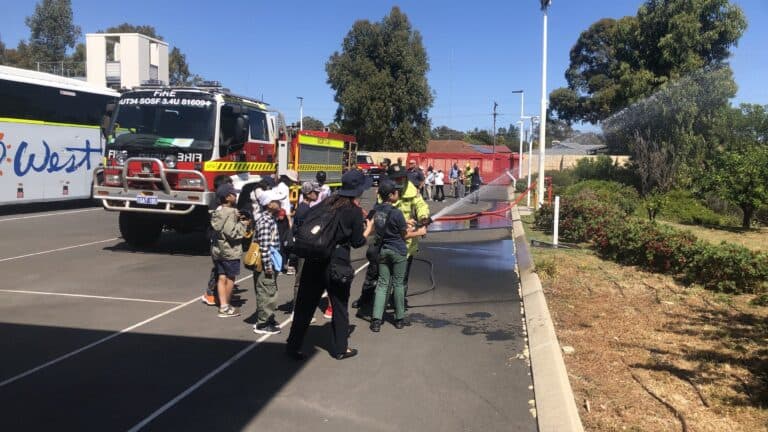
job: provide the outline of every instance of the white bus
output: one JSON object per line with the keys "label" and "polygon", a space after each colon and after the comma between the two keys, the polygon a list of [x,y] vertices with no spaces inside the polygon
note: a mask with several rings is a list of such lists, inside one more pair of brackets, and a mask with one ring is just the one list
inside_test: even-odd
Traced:
{"label": "white bus", "polygon": [[0,206],[34,202],[90,198],[93,170],[102,163],[104,148],[100,127],[102,117],[107,103],[116,100],[120,93],[107,88],[96,87],[83,81],[50,74],[4,66],[0,66]]}

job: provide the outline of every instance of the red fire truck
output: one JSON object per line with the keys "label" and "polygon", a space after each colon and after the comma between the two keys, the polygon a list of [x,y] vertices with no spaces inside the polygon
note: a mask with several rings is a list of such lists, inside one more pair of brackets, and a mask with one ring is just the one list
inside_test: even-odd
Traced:
{"label": "red fire truck", "polygon": [[259,100],[233,94],[216,83],[206,83],[197,87],[171,87],[159,85],[145,85],[123,93],[116,104],[109,104],[102,129],[107,141],[103,166],[94,172],[93,197],[101,200],[106,210],[119,212],[119,228],[124,239],[132,246],[145,246],[156,242],[164,228],[185,232],[206,230],[209,219],[209,209],[216,206],[214,179],[221,175],[231,176],[239,184],[259,181],[263,176],[284,174],[289,168],[298,171],[302,180],[314,179],[316,171],[325,170],[330,184],[338,183],[345,168],[344,154],[356,146],[353,137],[321,132],[299,131],[289,145],[289,135],[283,115]]}

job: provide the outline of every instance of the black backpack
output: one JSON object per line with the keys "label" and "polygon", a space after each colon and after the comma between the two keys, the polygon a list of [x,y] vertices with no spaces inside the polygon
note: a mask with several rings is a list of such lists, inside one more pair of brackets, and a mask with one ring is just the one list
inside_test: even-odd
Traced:
{"label": "black backpack", "polygon": [[296,228],[293,234],[293,239],[291,247],[291,252],[302,258],[315,259],[329,259],[336,246],[336,238],[339,220],[336,212],[326,205],[320,204],[313,207],[308,211],[302,224]]}

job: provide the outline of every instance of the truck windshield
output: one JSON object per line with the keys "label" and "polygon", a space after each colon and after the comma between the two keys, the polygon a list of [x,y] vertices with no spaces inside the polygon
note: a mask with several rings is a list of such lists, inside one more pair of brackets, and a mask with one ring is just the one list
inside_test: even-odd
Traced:
{"label": "truck windshield", "polygon": [[202,98],[198,95],[194,98],[182,95],[172,98],[152,97],[149,91],[148,96],[132,94],[121,98],[115,114],[114,124],[109,142],[118,147],[139,147],[143,148],[160,147],[178,147],[200,149],[211,149],[214,135],[215,103],[209,99]]}
{"label": "truck windshield", "polygon": [[369,155],[357,155],[357,163],[360,164],[373,164],[373,160],[371,156]]}

